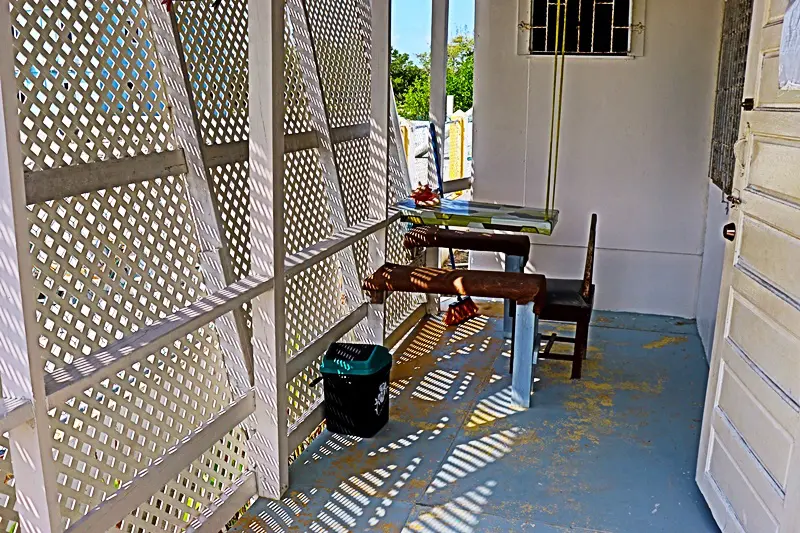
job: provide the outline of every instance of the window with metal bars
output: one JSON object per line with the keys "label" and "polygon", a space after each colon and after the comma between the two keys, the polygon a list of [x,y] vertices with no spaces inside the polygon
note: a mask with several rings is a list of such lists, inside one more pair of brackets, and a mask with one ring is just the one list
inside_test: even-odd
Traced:
{"label": "window with metal bars", "polygon": [[[627,55],[631,52],[632,0],[559,0],[531,0],[530,54],[552,54],[561,48],[562,31],[566,28],[563,46],[566,54],[575,55]],[[559,44],[556,43],[557,21],[559,21]]]}

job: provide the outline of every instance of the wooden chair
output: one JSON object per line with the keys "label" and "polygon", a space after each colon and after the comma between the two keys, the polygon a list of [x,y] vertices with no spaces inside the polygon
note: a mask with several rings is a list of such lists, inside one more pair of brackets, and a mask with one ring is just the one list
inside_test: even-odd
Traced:
{"label": "wooden chair", "polygon": [[[540,320],[576,323],[576,334],[574,338],[561,336],[554,333],[549,340],[547,347],[540,354],[540,358],[572,361],[572,368],[571,379],[581,379],[583,361],[586,357],[589,327],[593,308],[595,288],[593,281],[593,273],[597,219],[597,214],[592,214],[583,279],[557,279],[547,278],[547,297],[545,306],[540,316]],[[572,355],[551,353],[551,349],[554,342],[574,343],[575,347]]]}

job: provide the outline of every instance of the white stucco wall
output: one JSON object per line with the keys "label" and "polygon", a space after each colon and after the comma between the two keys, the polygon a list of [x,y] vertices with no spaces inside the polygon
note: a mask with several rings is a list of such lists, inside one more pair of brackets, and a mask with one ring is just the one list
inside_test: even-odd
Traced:
{"label": "white stucco wall", "polygon": [[722,236],[722,229],[728,220],[725,205],[721,202],[722,196],[722,191],[709,181],[709,197],[703,258],[699,285],[696,318],[698,330],[708,359],[710,358],[714,335],[726,242]]}
{"label": "white stucco wall", "polygon": [[[571,57],[567,59],[560,163],[556,202],[562,216],[553,237],[535,237],[531,268],[553,276],[581,276],[590,214],[597,211],[599,218],[596,275],[598,308],[695,317],[701,269],[708,189],[707,170],[723,0],[647,0],[645,56],[633,60]],[[543,206],[545,197],[553,59],[517,56],[518,0],[476,0],[476,69],[474,138],[475,194],[478,200]],[[479,267],[496,260],[485,257],[474,260]]]}

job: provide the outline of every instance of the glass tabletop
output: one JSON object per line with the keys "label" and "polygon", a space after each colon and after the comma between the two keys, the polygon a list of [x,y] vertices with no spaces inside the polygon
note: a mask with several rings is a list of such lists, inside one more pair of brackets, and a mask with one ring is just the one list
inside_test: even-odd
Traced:
{"label": "glass tabletop", "polygon": [[434,207],[417,207],[412,197],[397,203],[403,221],[421,225],[442,225],[458,227],[467,227],[545,235],[551,235],[558,219],[558,210],[552,210],[548,212],[542,209],[463,200],[442,200],[441,205]]}

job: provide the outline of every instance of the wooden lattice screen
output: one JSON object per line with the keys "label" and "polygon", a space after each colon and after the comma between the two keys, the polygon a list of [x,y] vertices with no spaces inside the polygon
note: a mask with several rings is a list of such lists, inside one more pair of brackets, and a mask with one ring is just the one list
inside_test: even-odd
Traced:
{"label": "wooden lattice screen", "polygon": [[[249,148],[248,0],[176,1],[169,15],[157,0],[12,0],[10,9],[22,155],[28,182],[44,184],[28,203],[28,244],[33,265],[35,323],[33,327],[48,380],[47,399],[60,517],[68,528],[167,456],[202,425],[242,405],[243,373],[231,366],[240,352],[252,351],[253,320],[251,300],[238,297],[232,320],[218,315],[163,345],[128,348],[142,355],[99,377],[76,376],[75,364],[121,344],[199,300],[246,281],[252,272]],[[285,230],[281,243],[288,257],[305,251],[370,218],[370,82],[370,0],[286,0],[284,42],[284,191]],[[366,237],[317,262],[298,263],[287,275],[284,300],[288,442],[300,444],[318,423],[321,389],[309,385],[318,375],[320,357],[303,358],[304,349],[365,306],[359,282],[371,267]],[[187,467],[115,526],[125,532],[182,531],[251,473],[247,423],[235,424]],[[0,438],[0,530],[13,531],[18,521],[8,439]],[[388,202],[393,203],[411,191],[396,119],[390,128]],[[388,332],[397,326],[424,301],[411,295],[391,298],[385,311]],[[410,261],[401,245],[405,226],[395,221],[386,229],[386,256],[393,262]],[[112,185],[75,190],[59,178],[78,172],[104,183],[105,174],[126,176]],[[363,320],[347,330],[346,338],[364,339]],[[199,215],[208,203],[211,219]]]}
{"label": "wooden lattice screen", "polygon": [[738,139],[750,27],[753,8],[753,0],[726,0],[725,6],[715,106],[709,175],[712,181],[727,195],[731,194],[736,158],[734,147]]}

